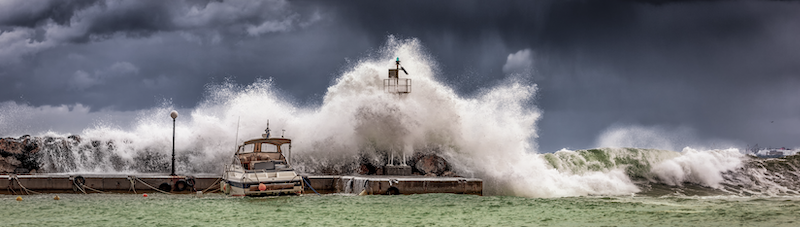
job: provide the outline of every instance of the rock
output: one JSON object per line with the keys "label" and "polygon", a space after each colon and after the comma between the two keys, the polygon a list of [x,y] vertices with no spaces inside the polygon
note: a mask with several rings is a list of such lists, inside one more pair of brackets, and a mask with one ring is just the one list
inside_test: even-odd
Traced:
{"label": "rock", "polygon": [[12,165],[8,163],[7,163],[4,157],[0,157],[0,173],[12,173],[16,168],[17,167]]}
{"label": "rock", "polygon": [[7,138],[0,139],[0,155],[6,156],[23,154],[25,151],[25,145],[23,142],[23,137],[19,138],[21,139]]}
{"label": "rock", "polygon": [[446,171],[440,176],[447,177],[460,177],[453,172],[451,171]]}
{"label": "rock", "polygon": [[437,175],[432,173],[428,173],[428,174],[423,175],[426,177],[436,177]]}
{"label": "rock", "polygon": [[358,174],[362,175],[366,175],[370,173],[370,171],[369,167],[365,164],[361,164],[359,167],[358,172],[357,170]]}
{"label": "rock", "polygon": [[27,153],[35,153],[39,151],[39,146],[36,141],[30,138],[30,136],[26,135],[19,138],[0,138],[0,155],[4,156],[17,155],[23,155]]}
{"label": "rock", "polygon": [[38,138],[33,139],[29,135],[25,135],[18,138],[0,138],[0,173],[27,173],[31,170],[39,169],[38,163],[35,155],[40,149],[40,142]]}
{"label": "rock", "polygon": [[76,143],[80,143],[81,141],[81,140],[80,136],[76,135],[71,135],[66,138],[72,140],[72,142]]}
{"label": "rock", "polygon": [[9,156],[4,158],[6,163],[11,164],[9,165],[17,166],[21,165],[21,162],[12,156]]}
{"label": "rock", "polygon": [[0,139],[0,173],[15,173],[18,168],[21,167],[21,162],[15,157],[23,157],[29,154],[26,150],[26,142],[29,141],[29,136],[24,136],[17,139],[13,138],[4,138]]}
{"label": "rock", "polygon": [[40,149],[40,147],[38,143],[34,140],[27,138],[23,141],[23,143],[25,146],[25,151],[26,151],[31,154],[36,154]]}
{"label": "rock", "polygon": [[415,168],[422,174],[427,175],[429,174],[440,175],[447,171],[447,163],[445,159],[435,154],[427,154],[422,156],[415,161]]}
{"label": "rock", "polygon": [[385,166],[384,168],[386,176],[387,175],[401,176],[405,176],[412,175],[412,169],[410,166],[396,165],[394,166]]}
{"label": "rock", "polygon": [[14,171],[15,174],[25,174],[30,173],[30,170],[26,168],[23,168],[19,167],[21,168],[16,168]]}
{"label": "rock", "polygon": [[356,173],[362,175],[372,175],[376,173],[376,166],[369,162],[367,158],[363,158],[362,157],[361,162],[356,169]]}

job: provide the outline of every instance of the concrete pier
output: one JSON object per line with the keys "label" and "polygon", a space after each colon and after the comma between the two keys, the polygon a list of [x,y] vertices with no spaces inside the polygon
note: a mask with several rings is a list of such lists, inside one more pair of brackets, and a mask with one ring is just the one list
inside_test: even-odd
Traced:
{"label": "concrete pier", "polygon": [[[18,175],[10,174],[8,175],[0,175],[0,187],[5,185],[5,190],[0,190],[0,194],[25,194],[37,192],[42,193],[95,193],[102,192],[125,193],[151,193],[161,191],[173,193],[192,193],[209,188],[211,192],[219,188],[216,183],[220,180],[220,175],[206,174],[201,174],[189,176],[172,176],[160,174],[111,175],[107,174],[32,174]],[[376,195],[383,194],[413,194],[436,193],[448,193],[482,195],[483,181],[475,178],[447,177],[397,176],[382,175],[378,176],[304,176],[308,183],[304,193],[314,193],[311,188],[322,194],[339,193],[346,193]]]}
{"label": "concrete pier", "polygon": [[[97,193],[94,190],[105,192],[126,193],[156,192],[156,189],[173,193],[190,193],[196,190],[203,190],[216,183],[219,176],[215,175],[174,176],[151,174],[122,175],[78,174],[34,174],[16,175],[13,174],[9,175],[0,175],[0,186],[6,186],[4,190],[0,190],[1,194],[26,194],[25,189],[36,192],[47,193]],[[182,180],[184,187],[179,187]]]}
{"label": "concrete pier", "polygon": [[[309,184],[320,193],[351,193],[358,194],[362,193],[370,195],[387,194],[414,194],[437,193],[448,193],[463,194],[482,195],[483,187],[483,183],[481,179],[473,178],[451,177],[433,177],[411,176],[395,176],[382,175],[378,176],[308,176]],[[307,189],[306,193],[310,193]]]}

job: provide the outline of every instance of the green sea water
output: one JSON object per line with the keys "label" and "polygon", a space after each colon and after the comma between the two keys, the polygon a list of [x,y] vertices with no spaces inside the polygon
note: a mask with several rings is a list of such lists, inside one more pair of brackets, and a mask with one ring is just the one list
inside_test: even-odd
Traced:
{"label": "green sea water", "polygon": [[800,226],[800,197],[597,197],[529,198],[502,196],[482,196],[447,194],[429,194],[390,196],[312,195],[289,197],[249,198],[233,198],[218,194],[208,194],[203,196],[154,194],[144,197],[140,194],[58,194],[60,201],[52,198],[57,194],[25,195],[22,201],[16,201],[13,195],[0,195],[0,205],[3,211],[0,217],[0,226],[245,226]]}

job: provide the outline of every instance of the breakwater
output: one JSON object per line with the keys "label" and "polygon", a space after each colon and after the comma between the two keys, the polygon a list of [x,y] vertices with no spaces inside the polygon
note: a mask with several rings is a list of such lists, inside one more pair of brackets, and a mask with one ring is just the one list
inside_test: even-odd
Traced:
{"label": "breakwater", "polygon": [[[192,194],[196,192],[207,193],[219,191],[220,176],[214,175],[175,176],[147,174],[132,175],[94,174],[75,175],[65,174],[0,174],[0,182],[9,182],[5,189],[0,194],[26,195],[44,193],[81,193],[86,194],[109,193],[152,193],[150,192]],[[384,195],[444,193],[483,195],[483,180],[473,178],[451,177],[393,176],[302,176],[306,183],[304,193],[316,193],[327,194],[334,193],[372,195]]]}

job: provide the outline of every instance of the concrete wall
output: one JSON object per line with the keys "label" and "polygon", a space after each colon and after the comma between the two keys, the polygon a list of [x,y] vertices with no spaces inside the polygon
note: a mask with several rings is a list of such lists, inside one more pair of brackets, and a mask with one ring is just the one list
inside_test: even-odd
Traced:
{"label": "concrete wall", "polygon": [[[78,193],[83,193],[74,183],[79,176],[85,180],[84,186],[89,187],[83,189],[88,193],[95,193],[90,188],[105,192],[129,193],[151,192],[155,191],[151,187],[158,188],[162,183],[166,183],[172,186],[179,180],[184,180],[185,176],[112,176],[90,175],[55,175],[38,174],[34,175],[15,175],[0,175],[0,186],[5,186],[5,190],[0,190],[1,194],[26,194],[21,186],[36,192],[51,193],[67,193],[71,192]],[[194,188],[197,190],[203,190],[215,183],[218,177],[194,177],[195,183]],[[184,190],[183,192],[189,193],[193,190]]]}
{"label": "concrete wall", "polygon": [[[448,193],[482,195],[482,180],[473,178],[440,177],[388,176],[377,177],[369,176],[307,176],[308,185],[304,193],[313,193],[311,187],[321,194],[338,193],[361,193],[361,184],[365,185],[362,189],[368,194],[374,195],[385,194],[412,194],[435,193]],[[30,190],[45,193],[83,193],[74,183],[80,176],[86,181],[84,190],[88,193],[97,193],[87,188],[95,189],[104,192],[127,193],[156,192],[151,187],[158,188],[161,184],[166,183],[172,186],[179,180],[184,180],[185,176],[157,176],[153,175],[133,176],[87,175],[37,174],[32,175],[0,175],[0,186],[5,186],[6,190],[0,190],[0,194],[26,194],[19,184]],[[195,176],[195,190],[205,190],[215,184],[219,176]],[[192,193],[194,190],[187,190],[173,193]]]}

